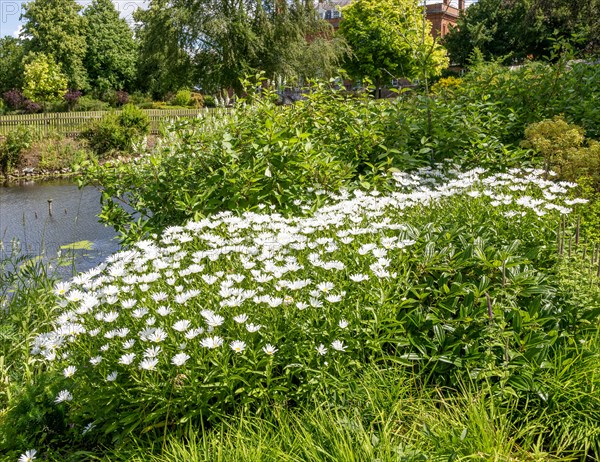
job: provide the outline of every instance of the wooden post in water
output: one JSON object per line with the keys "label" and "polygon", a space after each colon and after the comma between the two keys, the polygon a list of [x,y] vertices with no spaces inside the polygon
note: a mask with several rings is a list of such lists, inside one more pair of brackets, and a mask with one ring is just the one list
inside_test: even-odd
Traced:
{"label": "wooden post in water", "polygon": [[48,208],[49,216],[50,216],[54,215],[52,213],[52,204],[53,200],[51,199],[49,199],[47,200],[48,204]]}

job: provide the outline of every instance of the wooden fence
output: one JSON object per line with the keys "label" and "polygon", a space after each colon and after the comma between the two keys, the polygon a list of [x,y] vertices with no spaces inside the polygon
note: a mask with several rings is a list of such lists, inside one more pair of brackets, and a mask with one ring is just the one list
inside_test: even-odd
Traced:
{"label": "wooden fence", "polygon": [[[75,136],[93,121],[101,118],[110,113],[109,111],[91,111],[87,112],[75,112],[53,113],[6,115],[0,116],[0,136],[5,135],[14,127],[20,125],[32,127],[39,135],[48,135],[48,133],[59,133],[68,136]],[[160,124],[169,120],[182,117],[213,116],[221,113],[222,109],[205,109],[148,109],[144,111],[148,116],[150,120],[152,133],[157,134],[159,129]]]}

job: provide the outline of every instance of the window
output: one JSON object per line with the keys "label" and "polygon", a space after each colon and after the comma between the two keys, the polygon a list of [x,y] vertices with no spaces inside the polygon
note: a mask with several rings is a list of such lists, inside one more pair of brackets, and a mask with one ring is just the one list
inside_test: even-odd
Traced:
{"label": "window", "polygon": [[325,13],[325,19],[332,19],[332,12],[331,10],[327,10]]}
{"label": "window", "polygon": [[335,9],[334,11],[333,9],[332,16],[335,20],[336,19],[341,17],[341,12],[339,10]]}

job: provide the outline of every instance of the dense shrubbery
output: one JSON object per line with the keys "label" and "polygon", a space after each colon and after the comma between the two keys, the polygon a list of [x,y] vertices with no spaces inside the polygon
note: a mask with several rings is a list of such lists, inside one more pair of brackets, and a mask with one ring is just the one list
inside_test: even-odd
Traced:
{"label": "dense shrubbery", "polygon": [[[365,96],[350,99],[344,92],[322,88],[294,106],[281,108],[265,95],[239,105],[236,111],[179,122],[167,132],[152,153],[128,164],[96,166],[88,171],[86,181],[102,185],[105,209],[101,218],[126,233],[131,225],[131,236],[183,222],[187,219],[226,209],[252,209],[263,203],[276,206],[282,210],[295,210],[294,201],[314,197],[314,190],[336,191],[348,182],[387,165],[387,153],[396,145],[386,145],[386,138],[402,141],[402,136],[396,133],[404,129],[397,124],[391,103],[379,104]],[[133,210],[141,214],[140,224],[132,224],[129,214],[109,198],[123,195]]]}
{"label": "dense shrubbery", "polygon": [[100,157],[105,157],[111,153],[129,151],[134,144],[142,140],[145,135],[149,133],[150,127],[149,117],[141,110],[132,105],[125,105],[121,111],[107,114],[104,118],[94,123],[82,133],[83,137],[87,139],[92,150]]}
{"label": "dense shrubbery", "polygon": [[23,153],[26,149],[30,148],[34,140],[34,133],[28,127],[22,126],[18,126],[9,132],[4,140],[0,142],[0,172],[5,173],[11,173],[12,170],[19,165]]}
{"label": "dense shrubbery", "polygon": [[[577,64],[568,70],[559,62],[555,65],[532,64],[513,70],[491,64],[478,66],[461,81],[438,87],[434,96],[416,94],[394,100],[371,100],[365,92],[355,97],[322,84],[313,87],[306,99],[288,107],[278,107],[267,90],[242,102],[227,116],[219,119],[205,118],[181,122],[168,129],[163,141],[150,155],[128,165],[91,168],[87,181],[102,186],[105,192],[103,220],[134,238],[195,217],[221,210],[256,207],[262,201],[282,209],[294,209],[293,200],[310,196],[307,188],[334,190],[342,185],[377,183],[390,168],[404,169],[451,159],[464,165],[504,169],[519,165],[538,165],[542,157],[520,145],[526,125],[563,112],[568,120],[582,124],[590,137],[597,136],[598,113],[594,102],[599,96],[600,66]],[[121,208],[111,197],[127,202],[130,209]],[[141,220],[133,225],[129,213],[133,210]],[[568,107],[578,97],[578,109]],[[256,88],[256,84],[247,83],[248,88]]]}

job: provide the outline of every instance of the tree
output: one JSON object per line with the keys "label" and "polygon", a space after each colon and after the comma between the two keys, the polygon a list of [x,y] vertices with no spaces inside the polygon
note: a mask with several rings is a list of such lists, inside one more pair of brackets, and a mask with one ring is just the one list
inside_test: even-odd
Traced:
{"label": "tree", "polygon": [[24,69],[24,84],[23,93],[26,98],[38,103],[45,103],[58,100],[64,96],[67,91],[67,77],[61,71],[60,65],[55,62],[52,57],[42,53],[28,55]]}
{"label": "tree", "polygon": [[181,88],[191,87],[194,83],[194,71],[192,57],[184,47],[183,32],[181,22],[177,19],[178,10],[169,4],[168,0],[152,0],[148,8],[137,10],[134,15],[136,22],[136,36],[139,42],[137,62],[137,88],[152,93],[154,97],[160,98],[170,92],[174,93]]}
{"label": "tree", "polygon": [[[160,66],[164,56],[171,56],[169,63],[193,72],[192,80],[206,90],[212,91],[222,88],[241,90],[240,80],[247,75],[262,71],[268,79],[303,77],[311,76],[320,60],[329,73],[339,54],[336,50],[337,41],[317,40],[310,42],[308,38],[321,37],[331,31],[331,27],[319,18],[311,0],[151,0],[149,9],[138,14],[140,21],[139,35],[142,41],[141,61],[143,68],[154,62]],[[169,69],[159,68],[161,74],[169,74]]]}
{"label": "tree", "polygon": [[378,88],[393,77],[402,77],[410,79],[438,75],[447,64],[445,52],[429,33],[431,25],[424,17],[423,7],[419,5],[417,0],[357,0],[343,10],[343,19],[340,24],[339,33],[344,37],[351,49],[351,56],[345,60],[344,66],[351,76],[360,80],[367,78],[372,79]]}
{"label": "tree", "polygon": [[459,19],[457,25],[445,38],[444,43],[454,64],[466,65],[475,49],[479,50],[485,59],[499,58],[507,63],[521,62],[526,58],[539,58],[550,54],[550,50],[557,39],[572,40],[574,46],[579,49],[592,51],[600,45],[598,37],[600,30],[600,0],[480,0],[465,11]]}
{"label": "tree", "polygon": [[23,65],[23,58],[24,54],[22,44],[19,39],[9,36],[0,38],[0,95],[10,90],[21,88],[22,83]]}
{"label": "tree", "polygon": [[91,86],[100,93],[112,89],[130,89],[136,74],[136,57],[137,53],[136,44],[133,38],[133,32],[125,20],[120,17],[111,0],[93,0],[84,12],[87,49],[84,59],[84,64],[88,74]]}
{"label": "tree", "polygon": [[68,80],[68,85],[74,89],[84,89],[88,87],[87,76],[83,62],[86,51],[85,26],[85,20],[79,13],[82,7],[74,0],[32,0],[24,5],[25,12],[22,16],[26,21],[23,27],[24,46],[26,53],[43,53],[51,57],[60,65]]}

